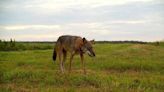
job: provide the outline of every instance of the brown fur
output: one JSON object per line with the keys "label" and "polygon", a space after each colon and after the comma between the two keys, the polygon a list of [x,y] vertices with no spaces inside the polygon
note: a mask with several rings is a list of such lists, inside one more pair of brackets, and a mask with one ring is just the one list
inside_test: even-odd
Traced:
{"label": "brown fur", "polygon": [[77,36],[63,35],[65,36],[60,36],[57,41],[56,45],[54,49],[53,58],[54,62],[56,60],[56,56],[58,55],[60,63],[60,68],[63,73],[64,73],[64,63],[66,60],[67,53],[69,52],[71,56],[70,55],[70,60],[69,71],[71,71],[71,68],[72,60],[75,54],[79,54],[81,59],[82,65],[84,72],[85,73],[86,73],[84,61],[83,62],[84,58],[84,55],[82,55],[86,52],[90,53],[89,54],[89,56],[95,56],[95,54],[93,50],[92,45],[93,41],[90,41],[92,42],[86,40],[85,38],[80,38],[82,37]]}

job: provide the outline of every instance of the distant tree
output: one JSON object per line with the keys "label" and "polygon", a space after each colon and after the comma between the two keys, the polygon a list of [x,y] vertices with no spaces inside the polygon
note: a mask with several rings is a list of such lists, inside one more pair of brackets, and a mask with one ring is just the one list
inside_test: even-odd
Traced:
{"label": "distant tree", "polygon": [[12,43],[13,42],[11,37],[10,39],[10,43]]}
{"label": "distant tree", "polygon": [[159,46],[160,44],[159,40],[158,42],[157,40],[156,45]]}

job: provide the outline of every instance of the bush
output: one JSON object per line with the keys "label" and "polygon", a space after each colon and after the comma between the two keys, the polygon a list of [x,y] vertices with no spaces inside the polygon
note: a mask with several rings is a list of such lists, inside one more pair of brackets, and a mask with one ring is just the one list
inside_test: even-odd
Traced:
{"label": "bush", "polygon": [[0,51],[10,51],[25,50],[39,50],[52,49],[53,47],[53,43],[48,43],[44,42],[40,43],[42,42],[17,42],[11,39],[10,41],[4,41],[0,40]]}

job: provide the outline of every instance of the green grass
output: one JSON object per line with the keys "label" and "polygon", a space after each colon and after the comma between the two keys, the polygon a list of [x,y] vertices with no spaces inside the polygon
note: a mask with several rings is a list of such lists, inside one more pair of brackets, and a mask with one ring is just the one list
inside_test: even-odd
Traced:
{"label": "green grass", "polygon": [[37,92],[57,92],[55,91],[64,92],[74,92],[78,91],[85,92],[83,91],[89,92],[93,91],[93,92],[97,91],[114,92],[123,92],[121,91],[130,92],[163,92],[164,88],[164,49],[163,45],[159,46],[148,44],[95,44],[94,49],[95,47],[96,56],[95,58],[91,58],[85,54],[85,61],[87,70],[87,74],[85,76],[83,73],[79,56],[75,56],[72,67],[72,72],[68,74],[68,70],[69,61],[68,63],[69,56],[65,64],[66,69],[66,73],[62,75],[59,69],[59,63],[58,59],[55,63],[52,60],[52,49],[44,50],[34,50],[16,51],[12,51],[8,52],[2,51],[0,53],[0,92],[32,92],[30,91]]}

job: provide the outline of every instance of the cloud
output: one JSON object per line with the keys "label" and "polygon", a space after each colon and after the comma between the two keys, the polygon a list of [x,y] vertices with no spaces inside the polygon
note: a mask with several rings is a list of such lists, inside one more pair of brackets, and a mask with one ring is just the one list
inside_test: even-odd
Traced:
{"label": "cloud", "polygon": [[[42,8],[51,9],[56,9],[67,8],[77,6],[82,7],[86,6],[84,7],[90,7],[88,8],[95,7],[96,7],[108,5],[114,6],[115,5],[121,5],[134,2],[151,2],[154,0],[77,0],[76,2],[73,0],[30,0],[26,1],[16,0],[8,0],[4,1],[1,1],[2,5],[5,5],[2,7],[7,8],[16,8],[20,6],[23,8],[40,8],[44,9]],[[19,2],[19,6],[18,4]]]}
{"label": "cloud", "polygon": [[[77,35],[88,38],[88,39],[105,40],[110,40],[117,39],[122,40],[126,38],[130,37],[130,39],[134,38],[137,34],[137,36],[144,36],[145,33],[153,32],[156,29],[151,28],[151,27],[146,29],[151,29],[149,30],[142,29],[150,26],[144,26],[142,25],[147,25],[147,22],[145,21],[138,20],[124,21],[120,20],[120,21],[101,22],[97,22],[87,23],[89,22],[79,23],[62,24],[54,25],[10,25],[0,26],[1,32],[0,36],[1,35],[0,39],[6,39],[15,38],[15,39],[20,41],[25,40],[36,40],[43,41],[47,40],[52,41],[57,40],[57,38],[61,35]],[[136,36],[135,40],[137,38]],[[143,27],[138,27],[141,26]],[[157,35],[159,35],[158,33]],[[142,37],[138,37],[140,38]]]}
{"label": "cloud", "polygon": [[151,2],[154,0],[76,0],[78,1],[70,0],[31,0],[25,1],[17,0],[13,0],[11,1],[6,1],[6,3],[2,3],[1,6],[2,4],[1,8],[7,11],[15,11],[20,10],[20,11],[24,10],[28,12],[32,12],[31,13],[39,15],[39,14],[46,15],[51,15],[52,13],[55,14],[62,13],[69,10],[73,10],[75,9],[79,10],[83,9],[81,10],[94,9],[99,7],[108,6],[115,6],[124,5],[129,3],[140,2]]}
{"label": "cloud", "polygon": [[23,34],[21,35],[9,35],[4,37],[3,35],[1,38],[2,39],[10,40],[11,38],[16,40],[17,41],[54,41],[59,37],[51,34],[47,34],[43,35],[44,34],[40,35],[42,34],[37,35],[27,34]]}
{"label": "cloud", "polygon": [[153,3],[156,1],[150,0],[101,0],[88,0],[79,0],[76,2],[69,0],[40,0],[18,1],[13,0],[12,2],[8,2],[7,4],[2,4],[2,6],[3,12],[1,12],[0,19],[0,24],[35,24],[39,25],[52,24],[63,24],[81,22],[94,22],[115,21],[125,21],[136,20],[144,20],[150,15],[154,16],[159,15],[156,17],[162,17],[163,8],[163,4],[159,3]]}
{"label": "cloud", "polygon": [[17,30],[31,29],[60,29],[60,26],[58,25],[10,25],[6,26],[0,26],[3,28],[7,30],[14,30],[12,31]]}
{"label": "cloud", "polygon": [[53,41],[57,39],[58,36],[66,34],[75,35],[79,35],[85,37],[89,39],[95,38],[97,40],[137,40],[135,39],[144,40],[153,40],[163,39],[164,35],[163,28],[164,20],[163,16],[164,14],[164,10],[163,12],[164,7],[162,1],[150,0],[77,0],[76,2],[73,0],[28,0],[24,1],[20,0],[7,0],[4,2],[0,1],[0,39],[5,39],[14,38],[17,40],[49,40]]}

